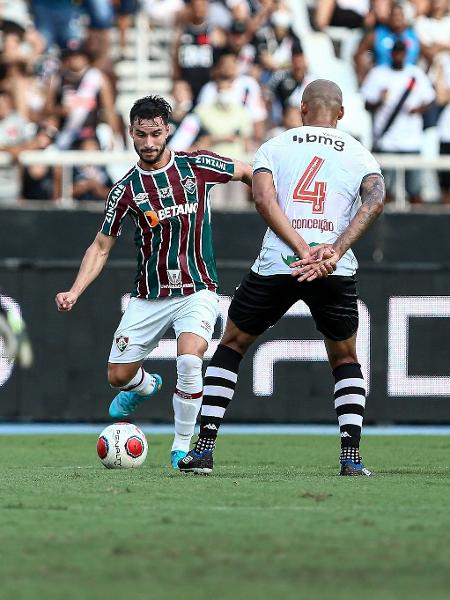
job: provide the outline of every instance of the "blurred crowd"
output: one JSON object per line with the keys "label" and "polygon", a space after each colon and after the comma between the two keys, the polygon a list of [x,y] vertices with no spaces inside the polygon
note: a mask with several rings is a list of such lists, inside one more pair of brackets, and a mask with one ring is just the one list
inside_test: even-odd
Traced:
{"label": "blurred crowd", "polygon": [[[152,36],[157,27],[173,32],[173,42],[169,52],[172,113],[170,147],[180,151],[202,147],[239,159],[246,159],[265,140],[286,129],[300,125],[299,103],[305,85],[323,75],[313,55],[306,56],[303,32],[311,30],[329,36],[333,30],[348,31],[356,41],[350,55],[345,58],[352,69],[359,95],[372,118],[372,149],[378,153],[421,154],[426,128],[436,128],[440,155],[450,155],[450,0],[315,0],[81,0],[0,0],[0,151],[7,152],[15,162],[23,150],[118,150],[128,148],[126,115],[117,109],[117,65],[128,58],[127,45],[139,12],[146,14],[149,25],[144,35]],[[60,200],[62,193],[61,169],[56,165],[19,166],[16,161],[12,166],[0,163],[0,207],[19,200]],[[104,200],[112,183],[109,169],[88,164],[73,168],[71,197],[81,201]],[[405,183],[410,203],[423,203],[421,170],[408,171]],[[450,204],[450,172],[439,172],[440,202]],[[395,196],[395,172],[385,171],[389,200]]]}

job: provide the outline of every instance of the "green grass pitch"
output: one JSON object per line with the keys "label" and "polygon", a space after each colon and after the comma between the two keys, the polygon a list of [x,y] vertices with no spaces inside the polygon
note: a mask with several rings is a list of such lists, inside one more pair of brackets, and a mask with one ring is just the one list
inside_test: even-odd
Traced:
{"label": "green grass pitch", "polygon": [[304,436],[222,436],[216,452],[216,467],[212,477],[184,476],[168,468],[169,436],[148,436],[149,455],[142,469],[107,471],[95,455],[95,435],[5,436],[1,439],[0,535],[1,539],[0,598],[82,600],[111,598],[132,600],[275,599],[449,599],[450,591],[450,437],[366,437],[363,447],[366,465],[378,473],[373,479],[337,477],[337,438]]}

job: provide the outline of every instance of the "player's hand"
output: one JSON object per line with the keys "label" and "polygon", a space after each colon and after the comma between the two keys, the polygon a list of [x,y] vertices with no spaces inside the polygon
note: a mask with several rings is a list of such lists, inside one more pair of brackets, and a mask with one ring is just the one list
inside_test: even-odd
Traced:
{"label": "player's hand", "polygon": [[315,280],[324,278],[333,273],[336,269],[336,267],[339,257],[336,252],[331,258],[325,259],[318,263],[309,264],[302,267],[298,267],[293,270],[292,275],[300,282],[306,281],[310,282]]}
{"label": "player's hand", "polygon": [[[310,247],[308,255],[304,255],[302,259],[297,262],[301,265],[306,265],[320,262],[325,259],[331,258],[335,254],[335,250],[332,244],[327,244],[320,244]],[[293,263],[289,266],[293,267],[297,266],[297,263]]]}
{"label": "player's hand", "polygon": [[56,295],[55,300],[59,312],[65,312],[70,311],[76,302],[79,296],[73,292],[67,291],[65,292],[61,292]]}
{"label": "player's hand", "polygon": [[[321,244],[323,245],[313,247],[314,252],[310,253],[310,256],[294,262],[289,265],[292,269],[292,276],[296,277],[300,283],[304,281],[310,282],[315,280],[324,278],[333,273],[336,269],[340,256],[338,252],[329,244]],[[320,260],[318,257],[322,257]]]}

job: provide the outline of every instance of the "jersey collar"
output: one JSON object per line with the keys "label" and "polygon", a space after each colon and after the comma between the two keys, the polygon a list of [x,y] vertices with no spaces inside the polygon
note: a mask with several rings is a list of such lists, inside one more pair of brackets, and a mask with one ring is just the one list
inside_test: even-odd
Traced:
{"label": "jersey collar", "polygon": [[171,157],[169,161],[165,166],[160,169],[156,170],[148,170],[148,171],[143,169],[137,164],[136,163],[136,168],[141,174],[151,176],[164,172],[170,168],[173,165],[174,161],[175,155],[174,151],[170,151],[171,153]]}

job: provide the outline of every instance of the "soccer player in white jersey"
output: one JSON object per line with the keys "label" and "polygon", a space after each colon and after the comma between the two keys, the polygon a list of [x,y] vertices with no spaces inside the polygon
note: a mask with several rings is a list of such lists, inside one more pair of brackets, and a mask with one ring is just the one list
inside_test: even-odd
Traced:
{"label": "soccer player in white jersey", "polygon": [[308,305],[317,328],[323,335],[331,368],[335,379],[334,402],[341,435],[340,475],[371,475],[362,463],[359,450],[365,403],[365,384],[356,352],[356,337],[358,318],[356,278],[357,263],[351,248],[383,210],[385,190],[379,166],[370,153],[350,135],[336,129],[338,120],[343,117],[342,94],[337,85],[327,80],[316,80],[305,87],[300,108],[303,126],[286,131],[262,145],[256,153],[253,168],[253,193],[256,206],[269,227],[263,241],[261,252],[236,291],[230,307],[225,332],[206,372],[199,438],[194,448],[179,463],[180,471],[209,474],[213,467],[213,452],[218,431],[226,409],[233,396],[241,360],[252,342],[269,327],[275,324],[296,301],[301,300]]}
{"label": "soccer player in white jersey", "polygon": [[112,189],[106,202],[104,218],[98,234],[86,253],[75,281],[69,291],[58,293],[55,300],[59,311],[69,311],[89,284],[99,275],[121,230],[124,217],[129,214],[136,228],[135,241],[138,251],[135,283],[130,302],[115,333],[108,363],[108,381],[112,387],[121,390],[111,403],[109,413],[113,419],[126,420],[141,402],[148,399],[161,388],[161,376],[144,371],[143,363],[169,328],[173,328],[177,339],[177,380],[173,397],[175,436],[171,452],[171,464],[176,469],[178,461],[188,452],[203,394],[202,360],[212,336],[218,312],[217,275],[212,240],[209,195],[214,185],[238,179],[250,186],[252,177],[250,165],[202,150],[190,153],[170,151],[166,145],[169,129],[170,105],[160,96],[149,96],[136,101],[130,112],[130,134],[140,161]]}

